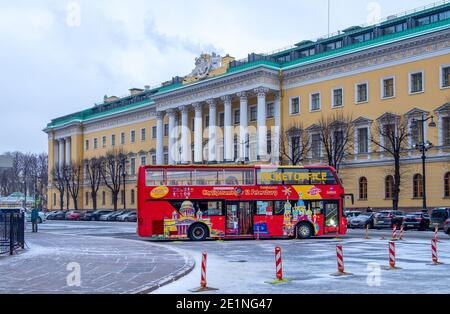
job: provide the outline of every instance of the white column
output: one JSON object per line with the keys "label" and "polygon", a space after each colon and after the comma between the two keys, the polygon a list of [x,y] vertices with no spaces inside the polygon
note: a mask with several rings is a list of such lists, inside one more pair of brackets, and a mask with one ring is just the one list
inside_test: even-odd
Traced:
{"label": "white column", "polygon": [[257,95],[257,137],[258,149],[257,148],[258,155],[258,160],[266,160],[267,156],[267,142],[266,109],[266,94],[270,91],[266,88],[258,88],[254,90]]}
{"label": "white column", "polygon": [[59,153],[58,160],[60,169],[62,169],[65,161],[64,158],[64,141],[65,140],[61,139],[59,141]]}
{"label": "white column", "polygon": [[167,111],[169,118],[169,148],[168,152],[169,156],[169,165],[174,165],[176,160],[175,158],[177,153],[176,150],[176,125],[175,114],[176,114],[175,110],[171,109]]}
{"label": "white column", "polygon": [[189,147],[191,135],[189,128],[188,119],[189,107],[184,105],[181,109],[181,148],[182,152],[181,163],[186,164],[190,163],[190,147]]}
{"label": "white column", "polygon": [[211,99],[207,101],[209,108],[209,140],[208,144],[209,143],[208,147],[209,155],[208,161],[211,163],[217,162],[216,149],[217,147],[216,128],[217,105],[215,99]]}
{"label": "white column", "polygon": [[71,165],[71,137],[69,137],[65,139],[65,161],[67,165]]}
{"label": "white column", "polygon": [[162,112],[158,112],[156,113],[157,123],[157,146],[156,151],[157,165],[163,165],[164,163],[164,148],[163,135],[164,123],[163,125],[164,113]]}
{"label": "white column", "polygon": [[276,92],[274,106],[275,126],[273,132],[271,132],[272,140],[272,163],[278,165],[280,161],[280,151],[281,129],[281,92]]}
{"label": "white column", "polygon": [[197,163],[202,163],[203,161],[203,115],[202,117],[203,109],[203,105],[199,103],[195,103],[197,104],[194,104],[195,113],[194,126],[194,162]]}
{"label": "white column", "polygon": [[225,96],[221,98],[224,102],[224,146],[225,158],[225,162],[232,162],[234,158],[233,157],[233,151],[234,143],[232,121],[232,96]]}
{"label": "white column", "polygon": [[240,160],[243,161],[248,161],[247,146],[249,145],[248,140],[248,94],[245,92],[241,92],[237,94],[240,100]]}

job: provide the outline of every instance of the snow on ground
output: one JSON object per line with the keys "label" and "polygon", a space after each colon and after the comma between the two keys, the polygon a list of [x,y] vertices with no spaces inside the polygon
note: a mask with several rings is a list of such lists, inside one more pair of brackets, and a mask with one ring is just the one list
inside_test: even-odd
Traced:
{"label": "snow on ground", "polygon": [[[397,264],[400,270],[384,270],[388,265],[388,241],[375,236],[371,240],[355,239],[347,239],[341,242],[344,246],[345,266],[347,272],[353,273],[353,276],[343,277],[334,277],[329,275],[337,272],[336,251],[337,241],[320,239],[305,241],[243,241],[207,242],[202,244],[178,242],[166,245],[192,256],[196,261],[196,268],[191,274],[174,283],[159,289],[153,293],[189,293],[189,289],[200,286],[201,251],[208,251],[207,281],[209,286],[220,289],[211,293],[241,293],[245,294],[260,293],[286,294],[291,293],[311,294],[318,293],[422,293],[450,293],[450,239],[446,236],[438,243],[440,260],[447,264],[439,266],[431,266],[431,233],[429,233],[430,239],[416,239],[396,242]],[[275,285],[266,283],[275,279],[274,247],[279,245],[282,249],[284,277],[292,281],[288,283]]]}

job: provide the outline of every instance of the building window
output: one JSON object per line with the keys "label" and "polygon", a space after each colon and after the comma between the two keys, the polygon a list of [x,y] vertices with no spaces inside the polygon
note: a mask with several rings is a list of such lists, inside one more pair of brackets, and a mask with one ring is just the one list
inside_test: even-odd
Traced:
{"label": "building window", "polygon": [[313,93],[312,95],[311,93],[310,106],[310,111],[314,112],[315,111],[320,111],[321,107],[321,97],[320,93]]}
{"label": "building window", "polygon": [[445,174],[444,179],[444,195],[446,198],[450,198],[450,172],[449,172]]}
{"label": "building window", "polygon": [[254,106],[250,107],[250,121],[253,122],[257,120],[257,106]]}
{"label": "building window", "polygon": [[157,159],[156,155],[153,155],[151,156],[152,160],[152,165],[156,165],[157,163]]}
{"label": "building window", "polygon": [[141,166],[146,166],[147,162],[147,160],[146,156],[141,156]]}
{"label": "building window", "polygon": [[337,88],[332,91],[332,106],[333,108],[342,107],[343,105],[343,89],[341,88]]}
{"label": "building window", "polygon": [[146,139],[146,130],[147,129],[143,128],[141,130],[141,141],[145,141]]}
{"label": "building window", "polygon": [[443,146],[450,146],[450,116],[448,116],[442,118],[442,134]]}
{"label": "building window", "polygon": [[358,153],[361,154],[366,154],[368,153],[369,137],[369,129],[367,128],[359,128],[358,131]]}
{"label": "building window", "polygon": [[267,154],[269,154],[269,156],[272,152],[272,138],[271,131],[268,131],[267,134]]}
{"label": "building window", "polygon": [[116,137],[113,133],[113,135],[111,135],[111,146],[115,146],[116,144]]}
{"label": "building window", "polygon": [[85,151],[88,151],[89,149],[89,140],[85,140]]}
{"label": "building window", "polygon": [[295,97],[290,99],[290,114],[294,115],[295,114],[299,114],[300,112],[300,99],[299,97]]}
{"label": "building window", "polygon": [[123,190],[121,190],[120,197],[121,195],[120,200],[121,205],[124,205],[125,197],[125,191]]}
{"label": "building window", "polygon": [[53,193],[53,206],[56,206],[57,199],[56,201],[57,197],[56,193]]}
{"label": "building window", "polygon": [[416,198],[423,198],[423,178],[421,174],[415,174],[413,178],[413,197]]}
{"label": "building window", "polygon": [[98,138],[94,138],[94,149],[97,149],[98,147]]}
{"label": "building window", "polygon": [[120,144],[123,145],[125,144],[125,134],[126,133],[122,132],[120,138]]}
{"label": "building window", "polygon": [[168,124],[164,124],[164,137],[168,137],[169,135],[169,126]]}
{"label": "building window", "polygon": [[383,35],[387,35],[400,32],[406,30],[407,28],[407,23],[405,22],[403,23],[401,23],[383,28]]}
{"label": "building window", "polygon": [[164,164],[167,165],[168,165],[169,161],[168,154],[166,154],[168,153],[164,154]]}
{"label": "building window", "polygon": [[395,97],[395,79],[392,77],[388,77],[390,78],[386,78],[382,79],[382,98],[390,98]]}
{"label": "building window", "polygon": [[85,192],[85,205],[88,206],[89,204],[89,192]]}
{"label": "building window", "polygon": [[158,127],[154,126],[152,128],[152,139],[156,139],[157,137],[157,128]]}
{"label": "building window", "polygon": [[106,204],[106,193],[104,190],[102,193],[102,205],[105,206]]}
{"label": "building window", "polygon": [[311,149],[312,157],[313,159],[317,159],[321,158],[321,135],[319,134],[312,134],[311,139]]}
{"label": "building window", "polygon": [[236,135],[234,135],[234,139],[233,146],[234,144],[233,150],[234,156],[234,160],[237,160],[238,158],[238,136]]}
{"label": "building window", "polygon": [[362,83],[356,85],[356,103],[363,103],[368,101],[368,83]]}
{"label": "building window", "polygon": [[385,178],[385,199],[393,199],[394,193],[394,180],[393,176],[390,175]]}
{"label": "building window", "polygon": [[106,136],[103,136],[102,139],[102,147],[105,148],[107,144],[107,140]]}
{"label": "building window", "polygon": [[218,122],[219,122],[218,126],[220,127],[224,127],[224,112],[220,112],[218,116]]}
{"label": "building window", "polygon": [[130,192],[130,204],[133,205],[135,204],[135,191],[133,188]]}
{"label": "building window", "polygon": [[367,200],[368,198],[368,182],[366,177],[363,177],[359,179],[359,199],[362,200]]}
{"label": "building window", "polygon": [[326,44],[325,46],[325,50],[328,51],[329,51],[341,48],[343,47],[343,41],[341,40],[339,41],[338,41]]}
{"label": "building window", "polygon": [[234,110],[234,124],[240,124],[240,110],[238,109],[236,110]]}
{"label": "building window", "polygon": [[131,130],[130,135],[130,143],[135,143],[136,141],[136,132],[135,130]]}
{"label": "building window", "polygon": [[372,39],[373,37],[373,33],[371,32],[366,33],[362,34],[352,37],[353,39],[353,43],[358,43],[368,41]]}
{"label": "building window", "polygon": [[135,160],[136,161],[134,157],[133,156],[130,160],[130,174],[134,176],[136,173],[136,164]]}
{"label": "building window", "polygon": [[423,72],[417,72],[419,73],[414,73],[410,74],[410,94],[419,93],[423,92],[424,90],[423,85]]}
{"label": "building window", "polygon": [[423,123],[422,123],[418,121],[415,121],[411,122],[411,131],[410,129],[411,135],[411,143],[412,147],[423,143],[423,137],[422,139],[423,131]]}
{"label": "building window", "polygon": [[205,128],[207,128],[209,127],[209,115],[206,115],[205,118],[205,124],[204,122]]}
{"label": "building window", "polygon": [[443,66],[445,67],[441,67],[441,87],[444,88],[449,88],[450,86],[450,66]]}
{"label": "building window", "polygon": [[192,118],[191,121],[191,131],[194,132],[195,130],[195,118]]}
{"label": "building window", "polygon": [[270,119],[275,117],[275,108],[274,103],[268,103],[267,106],[266,111],[267,115],[267,119]]}

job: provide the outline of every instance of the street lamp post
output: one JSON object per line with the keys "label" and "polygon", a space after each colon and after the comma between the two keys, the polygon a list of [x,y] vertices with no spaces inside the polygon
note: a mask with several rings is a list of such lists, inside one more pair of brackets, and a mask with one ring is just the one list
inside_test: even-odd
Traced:
{"label": "street lamp post", "polygon": [[430,120],[432,121],[427,125],[431,128],[435,128],[436,124],[433,116],[425,118],[412,120],[415,123],[421,123],[422,125],[421,132],[422,130],[422,139],[421,143],[415,144],[414,147],[415,148],[422,152],[422,174],[423,196],[423,211],[427,210],[427,206],[426,183],[426,153],[434,146],[430,141],[425,142],[425,123]]}

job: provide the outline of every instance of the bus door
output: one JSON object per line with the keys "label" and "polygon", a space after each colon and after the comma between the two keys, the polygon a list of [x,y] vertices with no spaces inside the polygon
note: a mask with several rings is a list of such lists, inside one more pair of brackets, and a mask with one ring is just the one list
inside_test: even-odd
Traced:
{"label": "bus door", "polygon": [[226,235],[235,236],[242,236],[253,235],[253,213],[252,206],[251,202],[226,202]]}
{"label": "bus door", "polygon": [[336,233],[338,227],[340,222],[339,211],[339,201],[324,201],[324,232],[325,234]]}

